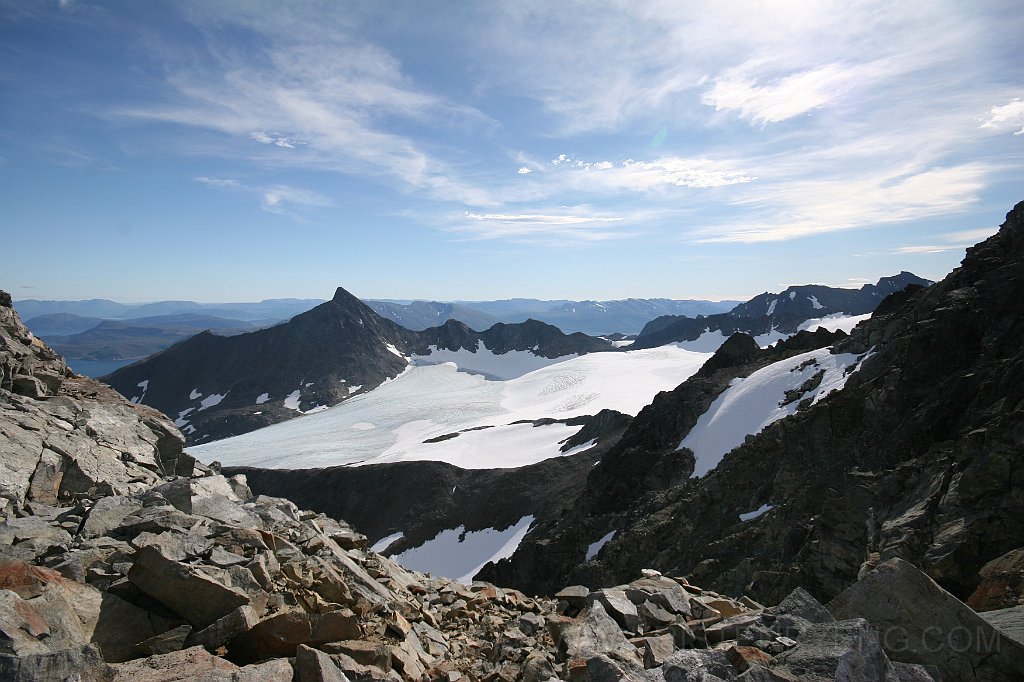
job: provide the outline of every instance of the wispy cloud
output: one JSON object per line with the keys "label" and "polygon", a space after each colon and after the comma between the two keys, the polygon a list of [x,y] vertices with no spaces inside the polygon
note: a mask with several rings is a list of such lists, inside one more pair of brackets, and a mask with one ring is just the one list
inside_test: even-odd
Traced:
{"label": "wispy cloud", "polygon": [[558,212],[540,213],[487,213],[465,212],[460,220],[455,220],[450,228],[452,232],[471,239],[507,239],[524,242],[592,242],[619,239],[634,235],[631,231],[620,226],[627,221],[627,217],[597,213],[587,206],[565,207]]}
{"label": "wispy cloud", "polygon": [[[343,9],[329,10],[330,17],[318,17],[318,10],[305,6],[260,4],[234,7],[194,6],[190,16],[206,39],[207,57],[196,63],[171,61],[166,84],[169,90],[164,102],[119,107],[108,112],[111,116],[147,121],[160,121],[222,133],[239,140],[281,150],[276,156],[236,145],[236,155],[270,165],[286,165],[327,170],[397,182],[442,200],[461,201],[470,205],[487,206],[496,203],[487,191],[460,178],[457,171],[427,150],[413,137],[396,131],[395,120],[419,125],[440,123],[488,127],[490,120],[475,109],[420,90],[404,74],[400,63],[385,50],[361,40],[342,18]],[[220,25],[231,31],[241,26],[261,36],[243,54],[221,47]]]}
{"label": "wispy cloud", "polygon": [[300,220],[304,220],[301,215],[294,212],[293,208],[314,207],[329,207],[335,205],[329,198],[310,190],[282,184],[260,187],[250,186],[234,179],[199,176],[193,180],[213,188],[247,193],[259,197],[260,205],[266,211],[291,217]]}
{"label": "wispy cloud", "polygon": [[887,170],[863,175],[858,178],[843,177],[830,180],[801,180],[762,188],[741,200],[766,218],[759,222],[731,222],[702,229],[692,241],[705,243],[726,242],[750,243],[785,240],[859,228],[868,228],[955,213],[976,202],[990,169],[982,164],[964,164],[959,166],[915,171],[902,175]]}
{"label": "wispy cloud", "polygon": [[928,244],[908,245],[894,249],[892,253],[902,255],[925,254],[932,254],[953,251],[960,251],[977,243],[989,237],[997,231],[996,227],[971,230],[948,232],[935,235],[935,241]]}

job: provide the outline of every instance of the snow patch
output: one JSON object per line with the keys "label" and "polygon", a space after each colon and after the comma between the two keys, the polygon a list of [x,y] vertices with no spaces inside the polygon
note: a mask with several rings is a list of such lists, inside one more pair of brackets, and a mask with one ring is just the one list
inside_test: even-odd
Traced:
{"label": "snow patch", "polygon": [[591,439],[562,453],[562,456],[570,456],[589,449],[597,443],[596,439]]}
{"label": "snow patch", "polygon": [[179,412],[178,418],[174,420],[175,425],[181,428],[187,425],[189,420],[184,418],[195,409],[193,406]]}
{"label": "snow patch", "polygon": [[694,352],[707,353],[714,353],[724,343],[727,338],[720,330],[711,331],[708,327],[704,331],[696,340],[675,342],[673,345],[678,348]]}
{"label": "snow patch", "polygon": [[773,299],[769,305],[768,309],[765,316],[771,316],[775,309],[779,299]]}
{"label": "snow patch", "polygon": [[607,542],[613,539],[617,532],[616,530],[613,530],[595,542],[589,545],[586,553],[585,560],[589,561],[595,558]]}
{"label": "snow patch", "polygon": [[386,349],[393,354],[401,358],[405,359],[405,357],[393,344],[389,343],[385,343]]}
{"label": "snow patch", "polygon": [[199,392],[197,388],[193,388],[189,395],[189,400],[196,400],[204,395],[200,392]]}
{"label": "snow patch", "polygon": [[200,403],[199,412],[217,405],[223,400],[227,393],[223,394],[211,394],[202,400]]}
{"label": "snow patch", "polygon": [[139,396],[133,396],[130,400],[131,403],[138,404],[144,401],[147,390],[148,391],[149,379],[141,381],[136,386],[142,389],[142,394]]}
{"label": "snow patch", "polygon": [[822,328],[834,332],[840,330],[849,333],[858,323],[871,318],[871,313],[854,316],[850,316],[843,313],[835,313],[822,318],[816,318],[808,319],[799,326],[799,330],[815,331]]}
{"label": "snow patch", "polygon": [[791,301],[795,299],[796,295],[796,292],[794,291],[790,291],[789,296],[789,297]]}
{"label": "snow patch", "polygon": [[380,539],[370,547],[370,551],[376,553],[383,554],[388,547],[404,537],[404,532],[398,532]]}
{"label": "snow patch", "polygon": [[777,330],[774,327],[771,331],[754,337],[755,340],[761,348],[766,348],[778,342],[778,341],[788,339],[791,335]]}
{"label": "snow patch", "polygon": [[619,348],[631,346],[635,343],[635,339],[623,339],[625,340],[611,341],[613,347]]}
{"label": "snow patch", "polygon": [[823,309],[825,306],[821,305],[816,297],[812,295],[808,297],[813,309]]}
{"label": "snow patch", "polygon": [[[770,424],[796,412],[801,401],[810,398],[814,404],[833,391],[844,387],[847,377],[847,369],[858,361],[857,355],[849,354],[832,354],[828,347],[795,356],[772,364],[755,372],[746,378],[734,379],[729,386],[712,404],[677,447],[693,450],[696,460],[693,477],[705,475],[716,467],[726,453],[743,443],[747,435],[757,434]],[[824,373],[817,385],[793,399],[793,393],[802,387],[819,372]]]}
{"label": "snow patch", "polygon": [[359,431],[363,431],[370,430],[376,428],[374,424],[367,422],[358,422],[350,426],[351,429]]}
{"label": "snow patch", "polygon": [[449,577],[467,584],[471,582],[474,575],[488,563],[510,557],[518,547],[534,520],[534,516],[524,516],[515,524],[503,530],[491,528],[478,531],[466,532],[463,525],[453,529],[442,531],[432,539],[417,547],[405,551],[391,558],[407,569]]}
{"label": "snow patch", "polygon": [[756,510],[740,514],[739,517],[741,521],[746,522],[757,518],[774,508],[774,505],[765,503]]}
{"label": "snow patch", "polygon": [[256,398],[255,403],[257,405],[263,404],[269,400],[269,394],[265,392],[262,393]]}
{"label": "snow patch", "polygon": [[283,405],[286,409],[290,409],[296,411],[301,411],[299,406],[301,389],[296,389],[287,396],[285,397]]}

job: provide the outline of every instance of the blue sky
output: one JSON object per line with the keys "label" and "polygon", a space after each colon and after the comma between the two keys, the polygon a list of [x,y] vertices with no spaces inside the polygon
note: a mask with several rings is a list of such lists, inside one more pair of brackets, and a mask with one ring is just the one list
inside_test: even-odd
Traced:
{"label": "blue sky", "polygon": [[741,298],[795,284],[855,285],[906,269],[937,279],[959,264],[965,247],[990,234],[1024,193],[1024,63],[1019,54],[1024,8],[1017,0],[982,2],[488,2],[113,2],[0,2],[0,220],[5,248],[0,286],[20,298],[235,301],[279,297],[328,297],[339,284],[362,297],[477,299],[514,297],[615,299],[628,297]]}

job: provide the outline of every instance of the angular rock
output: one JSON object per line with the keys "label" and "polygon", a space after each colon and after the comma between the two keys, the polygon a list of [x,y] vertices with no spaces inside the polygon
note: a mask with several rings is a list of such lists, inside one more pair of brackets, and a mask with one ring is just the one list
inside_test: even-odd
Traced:
{"label": "angular rock", "polygon": [[979,572],[981,580],[978,586],[967,600],[967,604],[976,611],[980,612],[1011,607],[1024,604],[1024,548],[1017,548],[985,564]]}
{"label": "angular rock", "polygon": [[623,590],[607,589],[591,593],[587,601],[601,603],[607,613],[625,630],[629,632],[637,632],[640,621],[636,606],[629,599]]}
{"label": "angular rock", "polygon": [[145,547],[139,551],[128,575],[129,580],[142,590],[188,621],[196,629],[206,628],[238,607],[250,604],[251,598],[239,590],[227,587],[197,570],[163,557],[155,547]]}
{"label": "angular rock", "polygon": [[835,621],[834,616],[808,592],[804,588],[799,587],[794,590],[776,606],[772,609],[772,613],[794,615],[812,623],[826,623]]}
{"label": "angular rock", "polygon": [[192,630],[191,625],[182,625],[138,643],[135,648],[144,657],[165,654],[184,649],[185,642]]}
{"label": "angular rock", "polygon": [[1009,608],[986,612],[978,614],[984,619],[1005,635],[1024,645],[1024,605]]}
{"label": "angular rock", "polygon": [[190,635],[185,646],[201,645],[212,652],[232,639],[254,627],[259,621],[259,617],[254,609],[247,605],[242,605],[209,626]]}
{"label": "angular rock", "polygon": [[877,636],[868,622],[862,619],[852,619],[826,623],[811,624],[803,633],[796,647],[776,657],[776,666],[803,680],[834,680],[843,678],[897,682],[895,674]]}
{"label": "angular rock", "polygon": [[232,656],[242,661],[257,661],[270,656],[279,657],[294,656],[296,648],[299,644],[315,645],[330,642],[360,638],[362,634],[357,618],[349,611],[340,611],[320,614],[291,610],[275,614],[265,619],[229,642],[228,648]]}
{"label": "angular rock", "polygon": [[734,616],[697,630],[694,633],[698,639],[703,639],[707,644],[712,645],[728,640],[736,640],[745,629],[759,620],[759,614],[749,613]]}
{"label": "angular rock", "polygon": [[643,637],[644,646],[643,661],[644,667],[648,669],[657,667],[662,665],[675,649],[675,641],[671,634]]}
{"label": "angular rock", "polygon": [[829,603],[829,610],[838,618],[864,618],[878,629],[883,647],[893,660],[910,663],[923,663],[936,666],[945,678],[966,681],[976,680],[1005,681],[1024,679],[1024,646],[1004,635],[912,565],[900,559],[894,559],[881,564],[863,579],[850,587]]}
{"label": "angular rock", "polygon": [[727,658],[737,671],[741,673],[746,671],[752,667],[758,665],[762,665],[767,666],[771,664],[772,657],[764,652],[757,648],[748,646],[737,645],[729,648],[726,652]]}
{"label": "angular rock", "polygon": [[124,496],[111,496],[101,498],[92,506],[87,515],[81,531],[82,536],[89,538],[109,535],[112,530],[120,526],[128,516],[142,509],[143,505],[136,499]]}
{"label": "angular rock", "polygon": [[677,651],[667,658],[661,669],[665,679],[674,682],[716,682],[735,679],[736,674],[724,651],[705,649],[686,649]]}
{"label": "angular rock", "polygon": [[323,652],[304,645],[299,645],[296,650],[295,665],[296,682],[349,682],[347,677],[328,655]]}
{"label": "angular rock", "polygon": [[559,651],[563,659],[588,659],[602,654],[611,656],[617,660],[640,666],[641,661],[635,647],[629,643],[616,622],[609,616],[600,602],[595,601],[574,621],[563,630],[558,645]]}
{"label": "angular rock", "polygon": [[114,679],[114,669],[104,661],[95,645],[90,644],[74,648],[63,649],[49,653],[30,654],[22,656],[0,655],[0,678],[6,682],[41,682],[51,680],[87,680],[91,682],[108,682]]}
{"label": "angular rock", "polygon": [[566,587],[559,591],[554,596],[555,599],[563,601],[571,608],[578,611],[583,609],[587,604],[587,599],[590,594],[589,588],[581,585],[574,585]]}

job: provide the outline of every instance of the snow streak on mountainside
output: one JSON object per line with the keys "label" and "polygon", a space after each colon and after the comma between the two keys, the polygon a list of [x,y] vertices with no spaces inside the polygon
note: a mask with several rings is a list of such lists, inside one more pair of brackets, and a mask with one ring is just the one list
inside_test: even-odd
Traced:
{"label": "snow streak on mountainside", "polygon": [[849,368],[856,367],[857,356],[847,353],[833,355],[830,348],[822,348],[777,362],[755,372],[747,377],[734,379],[727,390],[717,398],[680,443],[679,448],[689,448],[697,459],[692,476],[703,476],[714,469],[725,454],[742,444],[747,436],[759,433],[768,425],[796,412],[799,407],[816,403],[822,398],[845,384]]}
{"label": "snow streak on mountainside", "polygon": [[595,353],[573,358],[508,381],[489,381],[480,376],[459,372],[454,363],[416,367],[375,389],[332,408],[251,433],[191,448],[190,452],[206,461],[218,460],[227,465],[294,468],[420,460],[445,461],[467,469],[515,467],[562,455],[558,444],[579,429],[560,423],[534,426],[531,422],[542,419],[562,419],[595,414],[604,408],[635,415],[660,391],[672,389],[699,369],[709,355],[670,347],[626,353]]}

